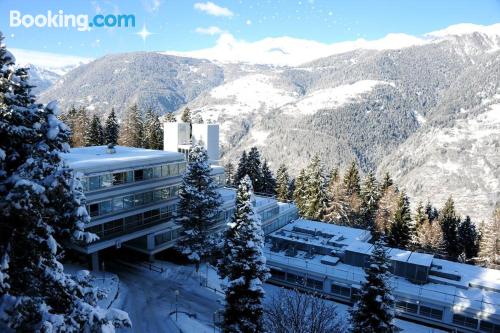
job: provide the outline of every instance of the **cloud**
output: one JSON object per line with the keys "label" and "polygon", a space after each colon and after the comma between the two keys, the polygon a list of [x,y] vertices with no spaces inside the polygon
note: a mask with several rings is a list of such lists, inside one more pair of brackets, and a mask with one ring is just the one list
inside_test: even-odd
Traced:
{"label": "cloud", "polygon": [[204,3],[199,2],[194,4],[194,8],[197,10],[207,13],[208,15],[219,16],[230,17],[234,15],[232,11],[227,8],[223,7],[221,7],[212,2],[208,1]]}
{"label": "cloud", "polygon": [[211,36],[215,35],[219,35],[225,32],[223,30],[216,26],[210,26],[210,27],[203,28],[205,27],[200,27],[196,28],[195,32],[204,35],[211,35]]}
{"label": "cloud", "polygon": [[157,12],[162,4],[162,0],[142,0],[143,6],[146,11],[152,13]]}
{"label": "cloud", "polygon": [[16,58],[16,62],[18,65],[25,66],[31,64],[50,70],[62,75],[66,73],[66,67],[75,67],[81,64],[88,63],[94,59],[77,56],[44,52],[24,49],[11,48],[10,50]]}

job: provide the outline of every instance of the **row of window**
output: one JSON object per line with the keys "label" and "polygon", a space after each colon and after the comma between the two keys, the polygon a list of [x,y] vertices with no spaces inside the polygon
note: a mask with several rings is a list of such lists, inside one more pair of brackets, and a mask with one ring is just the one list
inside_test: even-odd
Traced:
{"label": "row of window", "polygon": [[279,214],[279,207],[274,207],[270,209],[264,211],[259,214],[261,217],[262,221],[265,221],[274,217]]}
{"label": "row of window", "polygon": [[118,219],[88,228],[87,231],[94,233],[100,237],[104,237],[118,234],[138,228],[138,227],[161,221],[164,221],[174,217],[177,210],[177,205],[170,205],[159,209],[155,209]]}
{"label": "row of window", "polygon": [[181,228],[176,228],[178,229],[170,230],[157,234],[154,238],[155,246],[159,246],[160,245],[168,242],[179,237],[181,233]]}
{"label": "row of window", "polygon": [[186,162],[177,162],[175,163],[165,164],[154,167],[137,169],[128,171],[112,173],[108,173],[100,175],[85,177],[82,179],[82,183],[84,192],[97,190],[103,188],[107,188],[113,186],[120,185],[128,183],[137,182],[150,179],[161,178],[176,176],[183,174],[186,168]]}
{"label": "row of window", "polygon": [[351,288],[349,287],[344,286],[335,284],[331,284],[331,293],[336,294],[343,297],[350,298],[351,296]]}
{"label": "row of window", "polygon": [[323,282],[309,277],[305,278],[301,276],[291,273],[286,273],[282,271],[278,270],[272,268],[270,271],[273,278],[285,281],[296,284],[303,285],[309,288],[318,290],[323,291]]}
{"label": "row of window", "polygon": [[87,205],[87,209],[91,217],[95,217],[105,215],[107,214],[145,205],[163,200],[167,200],[178,195],[179,185],[175,185],[150,191],[135,194],[116,197],[111,199]]}
{"label": "row of window", "polygon": [[500,324],[496,324],[483,320],[481,320],[480,324],[478,319],[458,314],[453,314],[453,323],[460,326],[468,328],[477,329],[479,323],[479,329],[481,332],[494,333],[500,333]]}

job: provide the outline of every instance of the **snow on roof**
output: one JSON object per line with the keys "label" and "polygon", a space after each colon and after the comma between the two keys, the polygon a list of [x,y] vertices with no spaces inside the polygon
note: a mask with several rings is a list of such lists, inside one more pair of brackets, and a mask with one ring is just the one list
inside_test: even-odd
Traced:
{"label": "snow on roof", "polygon": [[365,241],[369,240],[371,236],[369,232],[365,230],[341,226],[337,225],[303,219],[298,219],[284,227],[292,231],[294,228],[298,230],[303,230],[311,232],[319,232],[326,235],[330,235],[332,237],[336,236],[338,241],[338,236],[342,236],[346,241],[354,240],[352,241]]}
{"label": "snow on roof", "polygon": [[432,263],[434,256],[430,254],[414,252],[412,252],[410,258],[409,256],[408,262],[417,265],[430,267]]}
{"label": "snow on roof", "polygon": [[404,250],[393,248],[391,248],[388,253],[388,255],[389,259],[397,261],[406,262],[408,261],[408,259],[412,253],[411,252],[411,251]]}
{"label": "snow on roof", "polygon": [[129,147],[123,146],[115,146],[115,153],[107,153],[107,146],[94,146],[88,147],[71,148],[69,153],[62,154],[64,160],[68,163],[70,167],[85,174],[95,173],[146,166],[168,162],[184,160],[184,155],[180,153]]}
{"label": "snow on roof", "polygon": [[369,243],[357,241],[350,243],[345,249],[345,251],[355,252],[356,253],[371,254],[373,250],[373,245]]}

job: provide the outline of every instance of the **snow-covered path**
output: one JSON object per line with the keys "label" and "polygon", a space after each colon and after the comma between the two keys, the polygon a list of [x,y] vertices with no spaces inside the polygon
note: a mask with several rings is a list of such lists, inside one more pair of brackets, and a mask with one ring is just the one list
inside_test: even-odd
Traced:
{"label": "snow-covered path", "polygon": [[179,290],[178,303],[178,310],[197,314],[197,320],[207,326],[212,326],[213,314],[220,306],[221,296],[214,293],[205,288],[199,286],[199,278],[191,266],[169,266],[163,274],[151,272],[141,268],[136,268],[115,263],[110,265],[109,270],[119,276],[121,283],[121,295],[115,306],[128,312],[133,324],[132,329],[123,329],[122,332],[177,332],[177,328],[174,322],[170,319],[169,314],[174,311],[176,302],[175,291]]}

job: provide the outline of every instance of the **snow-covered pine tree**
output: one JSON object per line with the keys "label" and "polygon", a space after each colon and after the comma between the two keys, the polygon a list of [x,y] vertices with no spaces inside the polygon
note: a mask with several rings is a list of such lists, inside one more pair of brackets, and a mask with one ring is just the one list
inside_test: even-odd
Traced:
{"label": "snow-covered pine tree", "polygon": [[439,220],[442,228],[446,252],[451,259],[456,260],[461,253],[461,250],[458,237],[458,228],[460,224],[460,218],[456,214],[453,199],[450,197],[445,204],[444,208],[440,212]]}
{"label": "snow-covered pine tree", "polygon": [[365,178],[360,192],[361,196],[360,218],[361,226],[366,229],[370,229],[374,228],[375,218],[378,206],[378,201],[380,197],[379,186],[375,177],[372,172],[369,172]]}
{"label": "snow-covered pine tree", "polygon": [[191,115],[191,111],[187,106],[183,111],[181,115],[181,121],[185,123],[190,123],[192,122]]}
{"label": "snow-covered pine tree", "polygon": [[85,146],[94,146],[103,145],[104,143],[104,131],[99,118],[95,113],[92,117],[92,118],[88,127],[85,132],[85,136],[84,140],[85,142]]}
{"label": "snow-covered pine tree", "polygon": [[293,199],[298,209],[299,213],[300,216],[304,216],[306,207],[306,184],[307,180],[306,173],[305,169],[301,169],[295,181],[295,188],[293,194]]}
{"label": "snow-covered pine tree", "polygon": [[389,227],[386,237],[387,243],[390,247],[394,247],[402,249],[408,249],[411,241],[414,237],[415,229],[411,218],[411,214],[409,200],[404,191],[402,191],[399,196],[393,218]]}
{"label": "snow-covered pine tree", "polygon": [[68,143],[69,143],[71,147],[72,147],[76,146],[74,145],[73,136],[76,119],[78,113],[77,109],[73,106],[71,106],[67,113],[63,114],[61,114],[60,118],[70,129],[70,137]]}
{"label": "snow-covered pine tree", "polygon": [[328,176],[328,185],[329,187],[333,184],[337,183],[339,178],[339,175],[338,168],[334,167],[330,172]]}
{"label": "snow-covered pine tree", "polygon": [[282,202],[288,202],[288,200],[290,200],[289,194],[289,190],[290,180],[286,166],[283,164],[281,164],[278,169],[277,172],[277,183],[276,187],[277,199]]}
{"label": "snow-covered pine tree", "polygon": [[369,260],[369,264],[365,269],[366,277],[366,281],[361,288],[358,301],[354,305],[351,311],[351,333],[392,333],[394,330],[393,321],[395,314],[394,301],[389,284],[389,265],[386,251],[382,237],[378,237],[378,240],[374,243],[372,255]]}
{"label": "snow-covered pine tree", "polygon": [[162,150],[163,148],[163,133],[162,126],[157,113],[150,108],[149,107],[145,114],[144,127],[144,147],[149,149]]}
{"label": "snow-covered pine tree", "polygon": [[0,145],[1,164],[0,177],[0,203],[2,218],[0,222],[1,237],[0,316],[2,321],[14,330],[25,332],[113,332],[115,327],[130,326],[127,314],[118,310],[104,310],[96,306],[97,291],[88,284],[88,272],[83,272],[75,277],[65,274],[62,266],[58,261],[62,240],[93,240],[92,235],[83,231],[83,227],[88,218],[85,207],[85,202],[79,182],[61,160],[60,154],[69,148],[67,141],[69,137],[68,127],[56,118],[55,102],[44,107],[35,103],[28,84],[27,72],[23,69],[13,70],[13,57],[1,45],[0,53],[0,133],[10,138]]}
{"label": "snow-covered pine tree", "polygon": [[357,166],[354,160],[352,162],[349,168],[344,176],[344,186],[346,194],[350,196],[354,194],[360,195],[360,178]]}
{"label": "snow-covered pine tree", "polygon": [[119,136],[119,129],[120,127],[118,122],[116,116],[114,108],[112,108],[110,113],[107,118],[105,123],[104,134],[104,144],[108,145],[109,144],[117,145]]}
{"label": "snow-covered pine tree", "polygon": [[466,217],[460,224],[458,228],[458,238],[459,244],[461,248],[466,261],[469,261],[473,258],[477,257],[479,250],[479,234],[476,228],[475,224],[473,224],[469,216]]}
{"label": "snow-covered pine tree", "polygon": [[477,261],[483,265],[488,267],[500,263],[500,207],[495,210],[495,211],[491,222],[487,222],[483,223],[480,229],[480,235],[479,252],[478,256]]}
{"label": "snow-covered pine tree", "polygon": [[247,157],[246,164],[247,174],[252,181],[253,188],[255,192],[259,193],[263,193],[263,181],[262,166],[260,154],[257,147],[252,147],[249,152]]}
{"label": "snow-covered pine tree", "polygon": [[276,194],[276,181],[272,172],[269,167],[266,160],[265,159],[262,165],[262,192],[266,194],[272,195]]}
{"label": "snow-covered pine tree", "polygon": [[229,162],[224,165],[225,175],[225,180],[226,184],[230,186],[234,185],[235,175],[235,170],[234,166],[232,162]]}
{"label": "snow-covered pine tree", "polygon": [[163,121],[166,122],[175,122],[177,121],[175,116],[173,112],[167,112],[164,116]]}
{"label": "snow-covered pine tree", "polygon": [[221,200],[220,194],[217,190],[217,186],[210,174],[211,168],[208,162],[208,156],[206,150],[201,146],[194,146],[191,150],[189,156],[189,163],[181,183],[179,191],[179,200],[178,222],[182,224],[184,238],[180,241],[178,245],[181,251],[193,262],[199,263],[202,257],[210,253],[213,242],[208,233],[209,228],[213,226],[217,221],[217,216],[220,212]]}
{"label": "snow-covered pine tree", "polygon": [[66,115],[65,119],[66,118],[68,122],[67,126],[68,125],[71,131],[71,142],[70,140],[71,147],[78,147],[85,146],[86,131],[87,131],[90,125],[90,120],[85,108],[83,106],[76,110],[73,106]]}
{"label": "snow-covered pine tree", "polygon": [[243,151],[239,160],[237,169],[234,180],[234,185],[237,186],[241,181],[248,173],[248,161],[247,163],[248,157],[246,151]]}
{"label": "snow-covered pine tree", "polygon": [[119,144],[124,146],[140,148],[144,146],[144,124],[142,116],[139,109],[137,105],[134,105],[127,109],[120,133]]}
{"label": "snow-covered pine tree", "polygon": [[311,160],[306,171],[305,194],[305,207],[304,216],[309,219],[316,220],[323,220],[327,206],[327,202],[326,183],[319,155],[316,154]]}
{"label": "snow-covered pine tree", "polygon": [[255,211],[252,204],[253,189],[251,179],[247,175],[241,182],[238,188],[236,200],[236,209],[234,217],[225,234],[222,259],[218,262],[218,270],[221,278],[227,278],[228,284],[225,290],[226,295],[223,324],[223,332],[239,333],[244,332],[264,332],[263,321],[263,303],[264,292],[262,285],[270,275],[266,266],[263,252],[264,240],[260,217]]}

